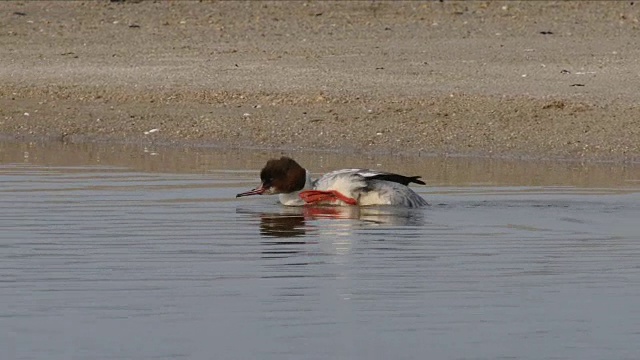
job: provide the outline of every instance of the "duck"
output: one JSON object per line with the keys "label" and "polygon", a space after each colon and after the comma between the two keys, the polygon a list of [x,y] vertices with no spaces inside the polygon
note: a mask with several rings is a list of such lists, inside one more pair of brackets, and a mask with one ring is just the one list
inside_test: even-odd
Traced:
{"label": "duck", "polygon": [[290,157],[284,156],[280,158],[268,160],[260,173],[261,185],[251,190],[237,194],[235,198],[257,195],[278,195],[280,203],[287,206],[323,205],[346,206],[368,206],[385,205],[415,208],[429,205],[425,199],[408,187],[411,183],[426,185],[420,176],[406,176],[393,173],[367,169],[342,169],[329,172],[316,179],[311,178],[311,173]]}

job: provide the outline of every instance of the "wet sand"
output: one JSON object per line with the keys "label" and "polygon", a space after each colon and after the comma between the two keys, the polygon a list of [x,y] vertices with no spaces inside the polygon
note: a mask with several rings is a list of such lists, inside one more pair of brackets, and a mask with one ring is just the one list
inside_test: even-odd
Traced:
{"label": "wet sand", "polygon": [[1,2],[0,12],[0,133],[16,139],[48,139],[67,143],[102,142],[191,145],[207,145],[224,148],[309,149],[368,154],[373,153],[412,155],[464,155],[518,158],[600,160],[640,162],[640,48],[636,45],[640,27],[640,3],[623,2],[148,2]]}

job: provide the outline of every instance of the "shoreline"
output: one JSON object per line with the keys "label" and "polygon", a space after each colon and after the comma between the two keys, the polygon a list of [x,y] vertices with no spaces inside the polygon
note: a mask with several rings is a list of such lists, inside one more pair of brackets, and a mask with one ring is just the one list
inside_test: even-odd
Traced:
{"label": "shoreline", "polygon": [[186,173],[200,174],[207,177],[210,172],[247,172],[258,178],[259,171],[267,160],[281,156],[292,156],[315,175],[336,169],[353,167],[379,169],[401,173],[420,175],[431,187],[448,186],[518,186],[549,187],[566,186],[579,188],[588,187],[618,193],[637,191],[637,182],[640,166],[630,164],[591,162],[562,162],[549,160],[480,158],[474,157],[403,157],[399,155],[372,154],[354,155],[333,152],[306,150],[291,152],[285,151],[281,152],[239,149],[130,144],[98,143],[24,142],[8,140],[0,142],[0,161],[13,166],[30,165],[50,166],[54,172],[57,167],[97,166],[117,167],[127,171]]}
{"label": "shoreline", "polygon": [[451,159],[460,160],[497,161],[529,163],[538,163],[594,165],[604,165],[625,167],[630,166],[635,168],[640,166],[640,159],[627,157],[597,157],[593,156],[583,157],[566,157],[540,156],[507,152],[503,153],[424,152],[400,151],[380,149],[369,151],[351,148],[345,148],[281,147],[273,147],[204,142],[177,140],[159,141],[146,138],[118,140],[109,137],[105,138],[99,138],[88,135],[73,135],[70,140],[61,141],[59,137],[27,135],[5,134],[0,133],[0,142],[18,144],[43,146],[59,144],[63,145],[80,146],[85,145],[103,147],[147,147],[156,149],[183,150],[195,150],[210,149],[217,152],[230,152],[237,151],[244,152],[269,153],[275,156],[285,155],[292,156],[299,154],[324,154],[334,156],[344,155],[350,157],[365,156],[370,158],[383,157],[412,160],[429,159],[440,160]]}
{"label": "shoreline", "polygon": [[[638,133],[629,132],[622,124],[630,121],[636,109],[625,104],[603,106],[592,103],[522,97],[494,97],[467,95],[452,95],[420,99],[364,100],[326,97],[321,100],[299,97],[294,100],[282,95],[275,104],[272,96],[249,94],[215,95],[196,95],[180,100],[169,95],[146,92],[144,101],[117,101],[80,89],[68,92],[37,94],[37,89],[29,88],[27,96],[19,90],[14,90],[12,100],[0,100],[0,105],[9,102],[15,113],[0,122],[0,133],[12,139],[77,143],[90,142],[99,143],[140,144],[282,151],[312,151],[354,154],[380,154],[416,157],[466,157],[581,162],[640,163],[640,143],[634,140]],[[619,109],[612,111],[619,122],[610,120],[608,126],[597,128],[600,121],[615,105]],[[110,96],[126,98],[132,96],[111,90]],[[187,118],[187,126],[176,118]],[[367,109],[374,106],[378,109],[374,112]],[[352,125],[344,122],[361,122]],[[215,101],[206,100],[218,97]]]}
{"label": "shoreline", "polygon": [[620,2],[558,3],[552,2],[336,3],[332,2],[284,3],[187,2],[59,3],[9,1],[0,4],[0,39],[7,50],[0,57],[0,133],[16,139],[47,139],[64,142],[150,143],[189,146],[332,151],[361,154],[374,153],[408,156],[473,157],[592,162],[640,163],[640,95],[637,91],[640,50],[632,45],[640,32],[640,7]]}

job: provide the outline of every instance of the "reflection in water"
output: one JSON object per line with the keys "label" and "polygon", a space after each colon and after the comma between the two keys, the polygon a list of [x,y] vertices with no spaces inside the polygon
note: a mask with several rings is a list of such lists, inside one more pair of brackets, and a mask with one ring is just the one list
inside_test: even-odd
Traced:
{"label": "reflection in water", "polygon": [[[315,245],[321,249],[321,254],[343,256],[352,252],[354,240],[358,230],[374,227],[384,232],[384,227],[395,228],[399,226],[418,227],[424,224],[424,209],[412,209],[397,207],[354,207],[320,206],[287,207],[281,206],[275,211],[256,211],[245,209],[236,209],[236,213],[260,218],[259,231],[262,238],[261,243],[265,248],[261,251],[263,258],[280,258],[293,257],[310,252],[310,245]],[[309,265],[305,262],[297,261],[286,265]]]}
{"label": "reflection in water", "polygon": [[[308,222],[325,219],[344,220],[355,220],[347,223],[350,230],[363,227],[375,225],[398,226],[424,226],[424,209],[414,209],[395,207],[371,207],[306,206],[302,207],[282,207],[276,212],[255,212],[244,209],[237,209],[236,213],[253,214],[260,217],[260,234],[265,237],[285,238],[306,236],[308,232],[316,230],[314,226]],[[341,227],[337,226],[333,229]]]}
{"label": "reflection in water", "polygon": [[29,162],[44,155],[50,162],[66,161],[65,167],[17,163],[0,149],[0,161],[11,162],[0,166],[0,346],[6,359],[149,359],[202,358],[267,359],[416,359],[428,354],[435,359],[635,359],[638,349],[640,280],[638,228],[640,189],[590,189],[555,187],[481,187],[422,189],[433,204],[448,204],[424,209],[332,207],[285,208],[261,199],[241,203],[232,196],[255,181],[253,158],[244,165],[242,156],[229,156],[242,171],[231,171],[230,162],[214,162],[221,170],[190,174],[167,172],[167,164],[209,165],[193,156],[168,158],[155,164],[165,173],[131,172],[127,168],[72,162],[65,152],[29,152]]}
{"label": "reflection in water", "polygon": [[260,235],[267,237],[281,237],[285,238],[294,237],[300,237],[306,235],[305,222],[305,217],[300,214],[278,214],[262,213],[260,216]]}
{"label": "reflection in water", "polygon": [[[286,258],[309,253],[310,245],[317,245],[316,250],[321,249],[320,254],[343,256],[351,253],[358,230],[373,227],[379,228],[386,226],[393,228],[400,226],[418,227],[423,224],[424,209],[413,209],[394,207],[321,206],[305,206],[301,207],[280,207],[277,212],[266,212],[236,211],[251,214],[260,218],[260,234],[263,238],[261,242],[265,247],[262,252],[264,258]],[[297,261],[286,265],[308,265],[308,263]]]}
{"label": "reflection in water", "polygon": [[[392,172],[424,174],[429,186],[485,186],[489,185],[508,186],[516,184],[524,186],[555,186],[602,187],[635,187],[640,176],[640,167],[616,164],[508,160],[468,157],[432,157],[403,159],[397,156],[376,155],[360,156],[348,156],[338,153],[320,153],[310,152],[280,153],[284,155],[293,156],[301,162],[315,164],[312,170],[319,173],[341,168],[384,168]],[[246,185],[253,185],[257,175],[255,170],[261,168],[267,160],[274,157],[274,151],[241,150],[237,149],[228,150],[206,147],[194,147],[156,146],[147,149],[141,144],[116,145],[112,144],[24,143],[0,141],[0,163],[26,163],[49,166],[102,165],[121,167],[133,170],[157,172],[194,172],[199,173],[223,170],[227,176],[229,171],[241,170],[250,172]]]}

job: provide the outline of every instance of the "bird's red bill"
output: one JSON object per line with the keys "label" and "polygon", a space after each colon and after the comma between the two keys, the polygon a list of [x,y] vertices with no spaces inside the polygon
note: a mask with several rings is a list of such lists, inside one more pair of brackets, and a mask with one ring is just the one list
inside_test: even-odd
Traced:
{"label": "bird's red bill", "polygon": [[249,191],[237,194],[235,198],[240,197],[255,195],[259,195],[263,194],[266,190],[267,189],[262,186],[259,187]]}

